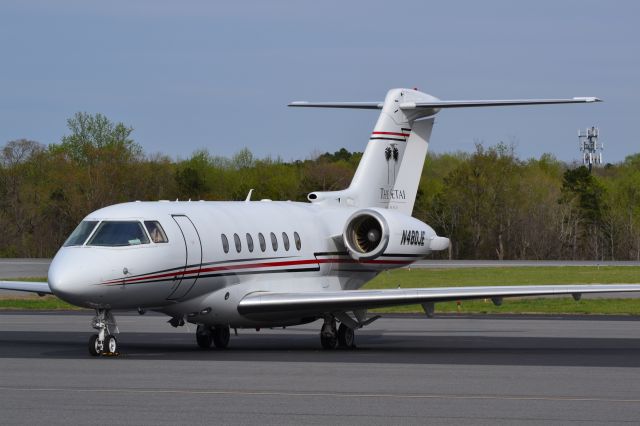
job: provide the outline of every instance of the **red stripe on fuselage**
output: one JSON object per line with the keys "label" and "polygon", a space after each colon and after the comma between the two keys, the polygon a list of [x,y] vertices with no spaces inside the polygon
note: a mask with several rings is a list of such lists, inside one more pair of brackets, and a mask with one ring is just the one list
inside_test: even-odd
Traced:
{"label": "red stripe on fuselage", "polygon": [[181,270],[159,274],[151,275],[145,275],[130,279],[117,279],[104,282],[103,284],[120,284],[160,278],[167,278],[182,275],[187,275],[223,271],[228,271],[257,268],[273,267],[294,266],[314,264],[341,263],[379,264],[402,265],[411,263],[415,260],[365,260],[357,261],[353,259],[337,259],[313,259],[271,262],[254,263],[244,264],[236,264],[204,268],[196,268],[185,271]]}
{"label": "red stripe on fuselage", "polygon": [[390,135],[407,137],[411,135],[406,133],[388,132],[377,132],[375,131],[371,133],[374,135]]}

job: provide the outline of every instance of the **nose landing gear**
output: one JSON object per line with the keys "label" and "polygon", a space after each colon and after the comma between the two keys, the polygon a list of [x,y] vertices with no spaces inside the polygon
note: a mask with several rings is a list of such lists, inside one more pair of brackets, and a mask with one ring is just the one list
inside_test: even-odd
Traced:
{"label": "nose landing gear", "polygon": [[96,309],[96,314],[92,321],[92,327],[98,331],[98,333],[92,335],[89,340],[89,352],[92,356],[107,355],[118,355],[117,351],[118,345],[116,337],[110,333],[109,327],[114,327],[117,331],[117,325],[115,319],[109,310],[105,309]]}

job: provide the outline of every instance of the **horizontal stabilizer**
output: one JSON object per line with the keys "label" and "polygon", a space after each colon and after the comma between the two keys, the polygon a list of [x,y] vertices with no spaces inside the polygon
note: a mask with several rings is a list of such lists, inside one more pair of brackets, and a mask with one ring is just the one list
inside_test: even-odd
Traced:
{"label": "horizontal stabilizer", "polygon": [[[439,100],[427,102],[404,102],[399,104],[399,107],[404,110],[410,110],[431,109],[436,110],[448,108],[463,108],[505,106],[540,105],[581,103],[602,102],[602,100],[596,97],[573,97],[575,98],[557,99],[517,99],[495,100],[457,100],[445,101]],[[291,107],[339,108],[348,109],[382,109],[384,102],[316,102],[296,101],[287,105]]]}
{"label": "horizontal stabilizer", "polygon": [[303,101],[299,101],[295,102],[291,102],[288,106],[291,107],[307,107],[330,108],[335,108],[358,109],[381,109],[383,105],[383,102],[318,102],[314,103]]}
{"label": "horizontal stabilizer", "polygon": [[576,97],[565,99],[522,99],[500,100],[459,100],[447,101],[425,102],[406,102],[399,105],[401,109],[405,110],[427,108],[437,109],[450,108],[488,107],[493,106],[508,106],[531,105],[563,104],[580,103],[601,102],[600,98],[592,97]]}

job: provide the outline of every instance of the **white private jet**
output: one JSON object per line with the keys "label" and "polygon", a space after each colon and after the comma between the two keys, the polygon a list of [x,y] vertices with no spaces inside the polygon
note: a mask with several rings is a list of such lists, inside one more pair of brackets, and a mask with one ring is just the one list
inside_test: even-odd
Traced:
{"label": "white private jet", "polygon": [[49,269],[47,283],[0,281],[0,288],[52,294],[72,304],[96,310],[92,325],[98,332],[90,337],[89,350],[92,355],[116,353],[118,344],[113,332],[118,331],[112,310],[156,311],[169,315],[171,325],[197,324],[196,341],[201,348],[226,348],[230,339],[230,329],[291,326],[324,319],[320,334],[322,348],[353,347],[355,330],[369,324],[378,317],[367,316],[367,309],[420,303],[431,316],[436,302],[490,297],[497,304],[505,297],[562,294],[572,294],[576,299],[583,293],[640,291],[640,285],[542,285],[428,288],[376,290],[357,290],[382,271],[406,266],[434,251],[448,248],[449,239],[437,235],[431,227],[411,216],[435,115],[442,109],[472,107],[599,102],[598,98],[444,101],[413,89],[391,89],[383,102],[316,103],[294,102],[291,107],[313,107],[378,109],[382,110],[350,186],[346,190],[308,193],[310,203],[257,201],[231,202],[132,202],[110,206],[88,214],[58,251]]}

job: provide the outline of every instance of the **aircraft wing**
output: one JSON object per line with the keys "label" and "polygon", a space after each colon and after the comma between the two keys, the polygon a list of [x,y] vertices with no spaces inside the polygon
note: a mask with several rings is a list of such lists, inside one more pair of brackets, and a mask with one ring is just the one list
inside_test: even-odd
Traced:
{"label": "aircraft wing", "polygon": [[14,290],[18,291],[38,293],[40,295],[49,294],[53,294],[47,282],[40,282],[18,281],[0,281],[0,289],[9,290]]}
{"label": "aircraft wing", "polygon": [[242,299],[238,306],[238,313],[249,317],[254,316],[292,313],[310,315],[331,312],[341,312],[393,306],[473,299],[490,298],[497,302],[506,297],[515,297],[572,294],[576,299],[584,293],[640,292],[640,284],[593,284],[591,285],[533,285],[511,286],[490,286],[423,288],[379,290],[348,290],[340,291],[291,293],[257,292],[249,294]]}

